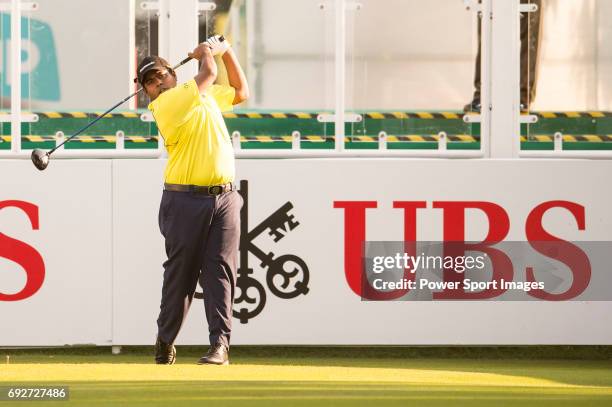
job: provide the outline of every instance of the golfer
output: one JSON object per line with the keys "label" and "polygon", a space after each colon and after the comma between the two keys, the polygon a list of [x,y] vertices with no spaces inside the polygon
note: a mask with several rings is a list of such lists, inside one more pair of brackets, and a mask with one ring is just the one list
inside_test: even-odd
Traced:
{"label": "golfer", "polygon": [[[164,271],[162,293],[155,350],[156,364],[173,364],[176,358],[175,341],[191,304],[198,280],[203,288],[205,313],[208,323],[210,347],[207,353],[199,360],[199,364],[228,364],[233,304],[240,233],[240,211],[243,202],[233,183],[235,174],[233,146],[221,112],[231,110],[233,106],[247,99],[249,92],[245,76],[229,43],[222,37],[216,36],[197,46],[189,56],[201,62],[199,72],[193,79],[177,86],[176,74],[164,59],[154,56],[145,57],[138,66],[138,79],[152,102],[148,106],[154,117],[168,153],[164,187],[159,212],[159,227],[164,238],[167,258],[163,265]],[[213,84],[217,77],[216,55],[221,55],[228,74],[229,86]]]}

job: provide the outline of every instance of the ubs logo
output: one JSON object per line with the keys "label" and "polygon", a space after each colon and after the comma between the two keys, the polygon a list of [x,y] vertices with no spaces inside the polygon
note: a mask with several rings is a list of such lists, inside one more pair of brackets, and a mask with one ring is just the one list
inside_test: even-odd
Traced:
{"label": "ubs logo", "polygon": [[[308,293],[309,273],[308,267],[304,260],[295,254],[285,254],[277,255],[273,252],[261,248],[255,241],[266,232],[276,244],[301,224],[292,213],[293,204],[288,201],[253,228],[249,230],[249,218],[248,181],[242,180],[240,184],[240,193],[244,201],[241,213],[240,261],[237,273],[237,291],[234,302],[233,316],[244,324],[261,313],[266,303],[267,293],[263,281],[271,294],[283,299],[291,299]],[[255,269],[250,267],[249,260],[249,254],[254,255],[259,261],[259,268],[265,272],[265,278],[256,278]],[[202,292],[195,292],[195,298],[203,298]]]}

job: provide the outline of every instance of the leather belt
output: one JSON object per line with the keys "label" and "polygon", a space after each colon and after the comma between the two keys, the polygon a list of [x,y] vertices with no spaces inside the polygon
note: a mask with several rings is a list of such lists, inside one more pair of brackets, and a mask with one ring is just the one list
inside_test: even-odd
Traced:
{"label": "leather belt", "polygon": [[164,189],[168,191],[179,192],[190,192],[215,196],[218,195],[235,190],[234,184],[228,183],[223,185],[205,186],[192,185],[172,184],[164,183]]}

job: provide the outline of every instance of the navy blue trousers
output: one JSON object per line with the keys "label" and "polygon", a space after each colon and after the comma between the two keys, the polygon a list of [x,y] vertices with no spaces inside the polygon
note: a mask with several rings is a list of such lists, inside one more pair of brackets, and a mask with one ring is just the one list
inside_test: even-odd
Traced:
{"label": "navy blue trousers", "polygon": [[159,213],[159,228],[164,237],[167,259],[163,265],[164,269],[161,304],[158,320],[158,337],[165,343],[172,344],[177,337],[192,302],[198,281],[203,289],[205,313],[208,324],[210,345],[221,343],[229,347],[232,321],[232,310],[236,280],[237,259],[240,237],[240,212],[243,202],[239,193],[235,190],[214,196],[190,192],[177,192],[163,190]]}

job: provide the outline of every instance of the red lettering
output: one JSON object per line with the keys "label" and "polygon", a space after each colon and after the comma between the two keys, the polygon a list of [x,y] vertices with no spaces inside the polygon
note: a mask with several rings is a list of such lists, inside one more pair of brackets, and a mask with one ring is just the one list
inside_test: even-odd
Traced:
{"label": "red lettering", "polygon": [[366,279],[363,261],[363,247],[366,240],[366,209],[373,208],[377,208],[377,201],[334,201],[334,208],[345,210],[344,235],[345,246],[344,251],[345,274],[348,284],[352,291],[364,299],[373,300],[389,300],[398,298],[405,294],[407,290],[398,290],[387,292],[381,292],[373,288]]}
{"label": "red lettering", "polygon": [[[510,225],[509,217],[503,208],[496,204],[488,202],[434,202],[433,207],[443,209],[443,227],[444,255],[453,257],[464,256],[466,251],[477,251],[487,254],[492,264],[492,280],[500,281],[502,278],[507,281],[511,281],[513,276],[513,266],[509,257],[501,251],[490,246],[502,241],[507,236]],[[466,293],[461,286],[465,274],[449,269],[444,271],[444,281],[453,282],[459,282],[460,289],[449,289],[433,294],[433,299],[468,299],[477,300],[493,298],[503,294],[503,289],[490,289],[475,293]],[[465,209],[478,209],[485,213],[489,222],[489,230],[485,239],[481,243],[465,244]]]}
{"label": "red lettering", "polygon": [[[545,230],[542,224],[544,214],[551,208],[563,208],[568,210],[574,217],[577,223],[578,230],[585,230],[585,208],[578,204],[567,201],[549,201],[539,205],[529,213],[526,223],[526,236],[531,246],[537,251],[547,257],[558,260],[568,266],[573,276],[572,286],[565,293],[553,294],[549,293],[544,290],[532,290],[528,294],[536,298],[555,301],[569,300],[581,294],[587,288],[591,278],[591,266],[587,255],[580,248],[573,244],[552,235]],[[527,267],[527,273],[526,280],[530,282],[536,282],[533,267]]]}
{"label": "red lettering", "polygon": [[[409,202],[411,201],[394,201],[393,207],[399,209],[404,209],[404,251],[409,255],[414,256],[418,256],[416,247],[417,239],[417,210],[428,207],[425,201]],[[405,270],[404,275],[404,279],[414,281],[416,277],[416,273],[410,272],[410,270]]]}
{"label": "red lettering", "polygon": [[[25,286],[20,292],[13,294],[5,294],[0,291],[0,301],[19,301],[30,297],[36,293],[41,287],[43,283],[45,275],[45,268],[43,260],[38,251],[29,245],[21,241],[12,238],[0,232],[0,256],[12,261],[22,266],[27,274],[27,278]],[[33,230],[39,230],[39,224],[38,207],[28,202],[15,200],[0,201],[0,210],[7,207],[14,207],[22,210],[29,218]]]}

